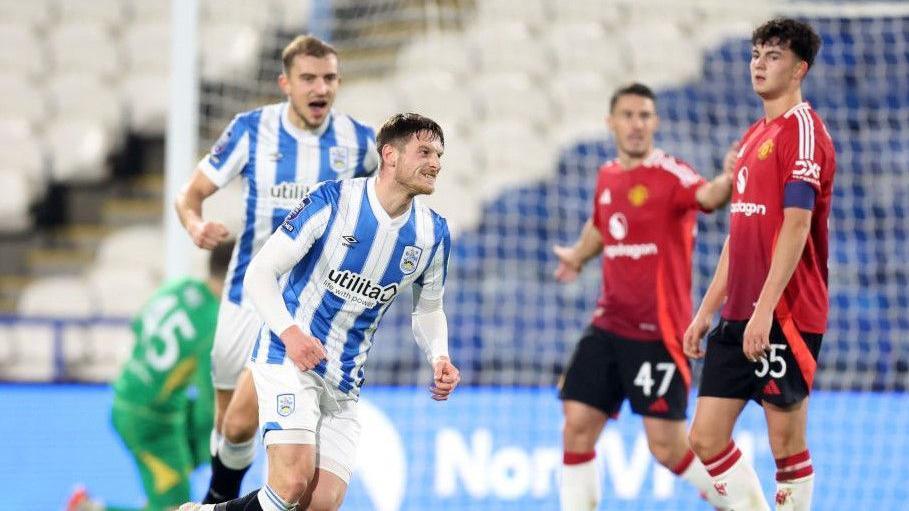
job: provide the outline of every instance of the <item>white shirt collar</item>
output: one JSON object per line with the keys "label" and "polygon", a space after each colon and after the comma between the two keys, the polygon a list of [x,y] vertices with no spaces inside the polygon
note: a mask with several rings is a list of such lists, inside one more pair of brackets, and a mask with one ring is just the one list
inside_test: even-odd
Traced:
{"label": "white shirt collar", "polygon": [[411,200],[405,212],[395,218],[391,218],[381,204],[375,190],[377,176],[374,176],[367,179],[366,188],[369,203],[375,217],[377,218],[379,225],[385,228],[398,228],[408,221],[414,206],[415,200]]}

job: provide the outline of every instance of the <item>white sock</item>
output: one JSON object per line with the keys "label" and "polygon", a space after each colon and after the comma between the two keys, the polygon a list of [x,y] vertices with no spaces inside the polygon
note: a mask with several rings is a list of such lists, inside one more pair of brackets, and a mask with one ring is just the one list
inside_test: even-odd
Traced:
{"label": "white sock", "polygon": [[266,484],[258,491],[257,498],[261,508],[265,511],[297,511],[297,505],[288,503]]}
{"label": "white sock", "polygon": [[599,480],[594,458],[594,452],[580,454],[567,452],[564,454],[560,486],[561,511],[594,511],[599,503],[601,494]]}
{"label": "white sock", "polygon": [[714,487],[718,495],[722,508],[738,511],[769,511],[769,507],[763,495],[759,480],[753,468],[742,457],[741,451],[736,447],[734,441],[730,443],[719,455],[707,460],[703,460],[703,464],[712,478]]}
{"label": "white sock", "polygon": [[239,470],[247,467],[251,465],[255,457],[255,437],[245,442],[235,444],[222,437],[218,447],[218,455],[223,465],[234,470]]}
{"label": "white sock", "polygon": [[778,470],[777,475],[776,510],[781,511],[810,511],[814,479],[813,467],[808,450],[789,457],[776,460]]}
{"label": "white sock", "polygon": [[222,436],[217,430],[213,428],[210,435],[210,453],[213,458],[217,455],[219,446],[221,442]]}
{"label": "white sock", "polygon": [[690,449],[680,463],[675,467],[670,469],[672,472],[695,487],[700,493],[703,498],[716,508],[723,509],[724,502],[713,486],[713,481],[701,462],[695,457],[693,452]]}

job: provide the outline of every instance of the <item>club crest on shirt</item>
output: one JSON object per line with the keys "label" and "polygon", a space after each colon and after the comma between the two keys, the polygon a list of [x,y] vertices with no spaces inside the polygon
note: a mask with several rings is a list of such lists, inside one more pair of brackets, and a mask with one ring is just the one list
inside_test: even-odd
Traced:
{"label": "club crest on shirt", "polygon": [[643,205],[647,200],[649,196],[649,192],[646,186],[639,184],[631,188],[628,193],[628,198],[632,205],[639,207]]}
{"label": "club crest on shirt", "polygon": [[281,394],[277,396],[277,411],[280,416],[285,417],[289,416],[294,411],[295,407],[295,398],[294,394]]}
{"label": "club crest on shirt", "polygon": [[349,152],[347,147],[334,146],[329,148],[329,164],[331,169],[336,173],[340,173],[349,168]]}
{"label": "club crest on shirt", "polygon": [[399,268],[404,275],[408,275],[414,272],[418,265],[422,252],[422,248],[415,246],[408,246],[404,248]]}
{"label": "club crest on shirt", "polygon": [[758,157],[760,160],[764,160],[768,158],[772,152],[774,147],[773,140],[768,138],[766,141],[762,143],[758,150]]}

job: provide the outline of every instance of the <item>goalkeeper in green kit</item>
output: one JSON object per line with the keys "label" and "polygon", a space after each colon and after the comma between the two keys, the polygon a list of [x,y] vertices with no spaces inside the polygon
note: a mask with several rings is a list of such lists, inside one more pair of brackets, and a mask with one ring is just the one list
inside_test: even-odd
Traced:
{"label": "goalkeeper in green kit", "polygon": [[[132,324],[136,342],[131,357],[113,385],[114,393],[112,419],[114,427],[137,464],[147,498],[146,510],[170,510],[190,499],[189,475],[194,468],[210,461],[209,441],[213,420],[214,391],[211,379],[210,354],[217,320],[219,299],[234,243],[221,243],[210,254],[208,280],[183,278],[167,282],[150,298]],[[66,511],[114,511],[128,508],[108,506],[89,498],[84,489],[77,489],[69,500]]]}

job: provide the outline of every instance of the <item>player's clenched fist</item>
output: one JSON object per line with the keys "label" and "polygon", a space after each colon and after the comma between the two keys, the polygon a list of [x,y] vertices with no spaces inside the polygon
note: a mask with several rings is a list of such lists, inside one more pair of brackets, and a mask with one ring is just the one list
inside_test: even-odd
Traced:
{"label": "player's clenched fist", "polygon": [[448,357],[439,357],[433,364],[433,369],[434,373],[433,380],[433,384],[431,388],[432,398],[438,401],[447,400],[449,395],[453,392],[460,380],[459,372],[457,368],[453,365]]}
{"label": "player's clenched fist", "polygon": [[222,223],[211,221],[201,221],[190,225],[189,232],[195,245],[201,248],[211,250],[221,242],[227,239],[230,235],[228,230]]}
{"label": "player's clenched fist", "polygon": [[326,352],[321,342],[316,338],[306,334],[297,326],[293,325],[280,334],[280,339],[285,345],[287,355],[301,371],[307,371],[313,368],[326,357]]}
{"label": "player's clenched fist", "polygon": [[689,358],[698,359],[702,358],[705,353],[701,346],[701,340],[710,327],[710,319],[696,316],[685,331],[683,341],[683,348],[684,352]]}

